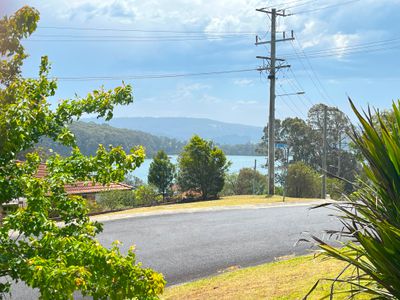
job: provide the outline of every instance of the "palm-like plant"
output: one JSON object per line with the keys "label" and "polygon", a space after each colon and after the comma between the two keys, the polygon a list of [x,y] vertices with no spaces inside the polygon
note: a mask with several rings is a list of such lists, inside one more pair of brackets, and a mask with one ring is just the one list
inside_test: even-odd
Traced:
{"label": "palm-like plant", "polygon": [[[335,248],[314,237],[325,255],[347,262],[347,268],[335,279],[329,279],[333,281],[330,297],[332,298],[335,293],[334,285],[338,282],[344,282],[350,285],[350,299],[361,293],[369,294],[372,299],[400,299],[400,101],[393,103],[393,115],[390,119],[378,112],[373,116],[369,109],[367,113],[361,114],[350,100],[351,105],[361,124],[359,129],[353,128],[352,139],[359,148],[365,158],[364,169],[368,179],[368,183],[360,183],[360,189],[345,201],[333,204],[340,212],[338,217],[344,226],[342,231],[331,231],[347,238],[342,248]],[[317,283],[305,298],[309,296],[316,287]],[[353,273],[348,269],[353,269]]]}

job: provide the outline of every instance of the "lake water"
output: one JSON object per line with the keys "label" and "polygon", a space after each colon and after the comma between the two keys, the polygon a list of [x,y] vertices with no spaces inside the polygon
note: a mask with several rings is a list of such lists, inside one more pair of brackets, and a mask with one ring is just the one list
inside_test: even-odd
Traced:
{"label": "lake water", "polygon": [[[257,164],[257,170],[263,174],[266,174],[267,172],[266,168],[260,166],[265,166],[266,162],[266,158],[261,156],[227,156],[227,159],[232,162],[232,163],[229,169],[229,173],[237,173],[243,168],[254,168],[255,160]],[[152,159],[146,159],[143,163],[139,168],[132,172],[132,175],[137,177],[146,182],[149,168]],[[175,164],[177,163],[177,155],[170,155],[171,162]]]}

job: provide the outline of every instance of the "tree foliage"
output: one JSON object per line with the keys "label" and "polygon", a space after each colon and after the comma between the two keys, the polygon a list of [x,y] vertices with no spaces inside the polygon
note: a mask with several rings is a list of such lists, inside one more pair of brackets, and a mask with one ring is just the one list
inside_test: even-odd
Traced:
{"label": "tree foliage", "polygon": [[[98,144],[109,145],[120,145],[125,149],[130,149],[137,145],[141,145],[145,148],[147,156],[153,156],[161,149],[167,153],[172,154],[179,154],[185,143],[165,137],[158,137],[144,132],[126,129],[112,127],[107,124],[97,124],[92,122],[88,123],[79,121],[69,125],[69,128],[76,138],[77,145],[85,155],[94,155],[96,152]],[[72,149],[56,143],[50,139],[44,137],[37,146],[47,149],[52,149],[60,155],[67,156]]]}
{"label": "tree foliage", "polygon": [[[315,170],[320,171],[322,164],[323,130],[324,104],[317,104],[310,108],[307,120],[303,120],[299,118],[287,118],[282,121],[276,119],[275,126],[276,130],[275,140],[284,143],[289,147],[289,163],[302,162],[310,166]],[[334,177],[335,176],[346,179],[345,188],[347,192],[353,191],[353,186],[350,182],[354,182],[357,174],[360,168],[357,158],[357,152],[351,147],[347,147],[350,142],[349,133],[351,125],[346,115],[335,107],[327,107],[327,166],[328,176]],[[261,143],[259,147],[259,151],[267,155],[268,131],[266,127]],[[286,163],[285,149],[276,149],[276,155],[275,159],[282,164]]]}
{"label": "tree foliage", "polygon": [[178,160],[179,169],[178,178],[178,184],[183,191],[193,191],[201,193],[203,201],[204,200],[210,197],[216,197],[222,189],[224,185],[225,174],[230,164],[227,160],[223,151],[214,145],[211,141],[206,141],[195,134],[180,154]]}
{"label": "tree foliage", "polygon": [[156,186],[163,197],[163,200],[169,193],[170,195],[172,185],[175,175],[175,167],[165,152],[161,150],[155,155],[151,164],[150,164],[148,176],[148,182]]}
{"label": "tree foliage", "polygon": [[[291,197],[310,198],[321,198],[322,180],[320,174],[317,172],[310,166],[302,162],[298,162],[289,165],[288,170],[288,175],[286,179],[286,185],[287,195]],[[327,192],[332,199],[340,199],[343,195],[345,191],[344,182],[335,178],[327,178]]]}
{"label": "tree foliage", "polygon": [[289,197],[312,198],[316,198],[320,196],[320,185],[318,180],[319,176],[318,173],[309,166],[302,162],[299,162],[289,165],[288,170],[288,174],[286,182],[287,194]]}
{"label": "tree foliage", "polygon": [[242,168],[238,174],[230,174],[226,176],[225,181],[223,192],[224,195],[260,195],[264,194],[267,190],[267,185],[266,176],[255,170],[251,168]]}
{"label": "tree foliage", "polygon": [[[123,86],[110,90],[99,89],[89,93],[86,97],[69,100],[62,100],[55,109],[51,109],[47,98],[55,95],[56,81],[48,79],[50,69],[47,57],[42,57],[37,79],[26,79],[21,76],[21,66],[26,55],[20,41],[34,32],[40,14],[33,8],[23,7],[12,16],[0,19],[0,50],[1,54],[0,71],[0,207],[13,199],[25,198],[28,206],[9,215],[3,219],[0,229],[0,275],[3,279],[0,288],[0,293],[5,292],[9,289],[9,280],[22,280],[30,287],[39,289],[42,299],[72,299],[73,292],[79,290],[85,295],[92,295],[94,299],[123,299],[127,298],[152,299],[162,292],[165,282],[162,276],[149,269],[142,269],[136,262],[135,255],[132,248],[125,257],[120,253],[117,243],[110,249],[103,248],[95,238],[102,228],[101,224],[92,221],[88,218],[86,202],[80,197],[71,197],[66,194],[64,186],[79,181],[85,181],[89,184],[96,182],[105,185],[123,180],[128,171],[133,170],[144,161],[144,152],[142,148],[133,149],[129,155],[120,147],[105,147],[100,144],[94,156],[84,156],[76,145],[76,141],[68,126],[75,119],[79,119],[84,113],[91,113],[107,119],[112,118],[114,106],[132,103],[133,99],[131,86]],[[74,147],[69,157],[63,158],[56,154],[46,159],[47,175],[38,179],[36,175],[41,160],[37,152],[27,153],[25,162],[15,161],[19,152],[31,149],[42,137],[47,137],[63,145]],[[56,210],[64,226],[59,226],[48,217],[51,210]]]}
{"label": "tree foliage", "polygon": [[360,129],[354,129],[352,137],[354,142],[363,154],[364,160],[364,170],[368,180],[368,185],[360,182],[360,189],[345,202],[340,202],[333,205],[339,212],[338,218],[345,227],[342,231],[331,231],[344,238],[344,247],[340,248],[333,247],[320,240],[315,238],[326,255],[338,259],[347,263],[348,272],[342,272],[336,279],[332,279],[331,295],[335,294],[335,283],[340,282],[348,282],[351,287],[351,299],[361,293],[367,293],[373,299],[400,299],[400,202],[400,100],[393,104],[393,117],[387,117],[378,112],[375,117],[378,122],[374,122],[374,118],[369,109],[367,114],[363,115],[351,103],[360,123]]}

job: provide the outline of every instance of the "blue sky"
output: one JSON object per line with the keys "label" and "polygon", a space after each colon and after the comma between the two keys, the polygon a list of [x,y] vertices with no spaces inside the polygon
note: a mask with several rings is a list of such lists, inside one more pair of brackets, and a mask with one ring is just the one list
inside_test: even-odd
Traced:
{"label": "blue sky", "polygon": [[[68,0],[29,1],[1,0],[0,7],[1,15],[10,14],[23,5],[30,5],[40,10],[41,16],[38,30],[25,44],[30,56],[24,67],[24,76],[36,76],[41,55],[48,55],[53,67],[51,75],[60,78],[57,97],[51,101],[73,97],[75,93],[81,96],[103,85],[108,88],[119,85],[122,80],[66,81],[62,77],[90,77],[97,76],[124,77],[140,75],[174,74],[247,69],[256,68],[260,63],[254,56],[268,54],[268,49],[262,46],[256,47],[253,31],[264,37],[269,28],[269,20],[266,15],[255,11],[256,8],[274,5],[281,7],[295,6],[287,11],[293,16],[279,19],[278,30],[294,30],[297,40],[278,44],[278,56],[285,58],[292,68],[278,73],[277,94],[291,93],[303,90],[307,93],[303,96],[277,97],[276,114],[280,119],[290,116],[304,117],[311,104],[322,102],[337,106],[350,115],[347,95],[351,96],[357,105],[364,108],[369,104],[379,108],[388,108],[392,101],[399,98],[398,84],[400,80],[399,61],[400,35],[397,31],[400,0],[326,0],[322,1],[302,0],[273,1],[243,0],[141,0]],[[254,71],[213,76],[184,77],[161,79],[146,79],[124,80],[134,86],[135,103],[129,106],[116,109],[115,116],[201,117],[235,123],[264,126],[268,115],[269,88],[265,76]],[[82,30],[82,28],[113,29],[118,30]],[[64,29],[67,27],[81,28],[80,30]],[[62,27],[57,29],[45,27]],[[129,31],[142,30],[147,32]]]}

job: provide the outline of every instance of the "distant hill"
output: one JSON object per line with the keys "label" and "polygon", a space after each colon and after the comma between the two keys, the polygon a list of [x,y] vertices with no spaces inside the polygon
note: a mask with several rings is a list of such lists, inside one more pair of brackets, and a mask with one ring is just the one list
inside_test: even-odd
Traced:
{"label": "distant hill", "polygon": [[[151,158],[157,151],[162,149],[169,154],[175,154],[179,153],[184,145],[184,143],[167,137],[158,137],[144,132],[125,129],[115,128],[106,124],[98,124],[91,122],[75,122],[70,125],[70,128],[76,137],[78,146],[85,155],[94,155],[100,143],[107,147],[110,145],[117,146],[121,145],[127,152],[134,146],[143,145],[146,149],[146,154],[148,158]],[[49,139],[43,139],[38,146],[42,146],[46,149],[50,148],[62,155],[66,156],[70,154],[70,149],[55,143]]]}
{"label": "distant hill", "polygon": [[[227,123],[209,119],[197,118],[166,118],[144,117],[132,117],[128,118],[115,118],[107,123],[118,128],[123,128],[142,131],[158,136],[163,136],[176,139],[180,141],[188,141],[192,135],[197,134],[203,138],[210,139],[219,144],[225,144],[229,145],[253,143],[258,143],[262,137],[263,131],[262,127],[251,126],[239,124]],[[90,121],[98,123],[104,123],[104,120],[92,119],[85,119],[85,121]]]}
{"label": "distant hill", "polygon": [[[70,128],[76,137],[78,146],[85,155],[94,155],[100,143],[107,147],[109,145],[118,146],[120,145],[127,151],[136,146],[141,145],[145,147],[147,158],[152,158],[155,153],[159,150],[163,150],[170,155],[175,154],[179,154],[187,141],[181,141],[172,138],[156,136],[145,132],[134,130],[113,127],[107,124],[97,124],[93,122],[85,122],[79,121],[71,124]],[[248,143],[239,145],[219,145],[227,155],[257,155],[256,150],[257,145]],[[56,152],[64,156],[69,156],[71,149],[58,144],[47,138],[45,138],[37,145],[46,149],[52,149]]]}

